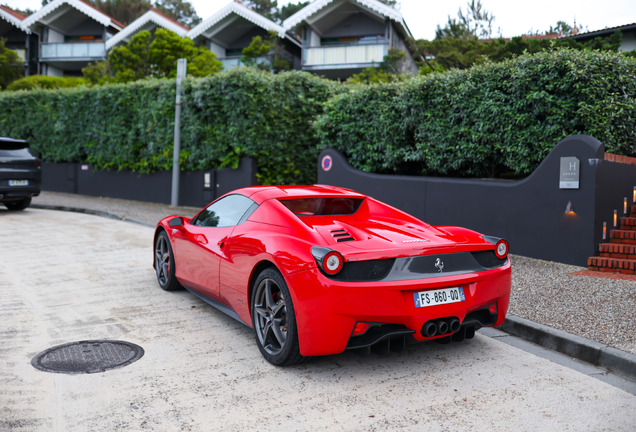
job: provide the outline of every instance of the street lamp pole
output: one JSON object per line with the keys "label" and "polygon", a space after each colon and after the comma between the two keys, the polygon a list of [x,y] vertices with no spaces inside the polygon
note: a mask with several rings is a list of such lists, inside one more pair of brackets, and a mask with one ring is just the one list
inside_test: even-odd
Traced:
{"label": "street lamp pole", "polygon": [[181,143],[180,130],[181,108],[181,83],[186,74],[187,60],[183,58],[177,60],[176,98],[175,120],[174,141],[172,180],[171,205],[177,207],[179,202],[179,190],[180,168],[180,157]]}

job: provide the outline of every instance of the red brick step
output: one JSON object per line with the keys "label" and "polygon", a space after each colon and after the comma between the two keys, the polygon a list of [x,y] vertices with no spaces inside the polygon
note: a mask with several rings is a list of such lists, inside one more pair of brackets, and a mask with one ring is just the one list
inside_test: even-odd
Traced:
{"label": "red brick step", "polygon": [[610,233],[610,243],[636,244],[636,230],[612,230]]}
{"label": "red brick step", "polygon": [[636,230],[636,217],[621,217],[620,222],[621,230]]}
{"label": "red brick step", "polygon": [[636,245],[621,244],[613,243],[606,243],[604,244],[600,244],[599,247],[600,256],[603,257],[619,258],[626,259],[636,259]]}
{"label": "red brick step", "polygon": [[590,257],[588,260],[588,266],[589,270],[607,272],[627,274],[635,274],[636,264],[636,259],[626,259],[603,257]]}

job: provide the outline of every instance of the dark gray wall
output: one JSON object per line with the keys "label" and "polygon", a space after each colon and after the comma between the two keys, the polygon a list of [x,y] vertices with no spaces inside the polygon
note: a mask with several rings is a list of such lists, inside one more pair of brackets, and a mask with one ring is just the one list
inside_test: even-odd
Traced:
{"label": "dark gray wall", "polygon": [[[367,194],[407,212],[433,225],[453,225],[466,227],[490,235],[506,238],[510,243],[512,253],[553,261],[586,266],[587,258],[596,254],[602,233],[602,221],[606,219],[609,227],[614,207],[622,211],[623,196],[629,197],[636,182],[636,166],[603,161],[605,147],[597,140],[584,134],[566,138],[558,143],[547,157],[529,177],[518,181],[479,179],[462,179],[382,175],[365,173],[350,166],[342,154],[332,149],[323,151],[318,160],[318,182],[352,189]],[[560,157],[576,156],[581,162],[580,189],[559,189]],[[321,161],[326,154],[333,158],[333,167],[328,171],[322,170]],[[564,214],[568,202],[572,202],[574,213]]]}
{"label": "dark gray wall", "polygon": [[[164,171],[147,174],[134,173],[128,170],[116,171],[96,170],[88,164],[43,163],[43,170],[42,190],[114,198],[169,204],[171,200],[172,171]],[[205,205],[224,194],[238,188],[256,185],[256,161],[251,158],[243,158],[237,170],[231,168],[189,172],[181,172],[179,205],[200,207]],[[210,173],[210,187],[206,188],[204,182],[205,173]]]}

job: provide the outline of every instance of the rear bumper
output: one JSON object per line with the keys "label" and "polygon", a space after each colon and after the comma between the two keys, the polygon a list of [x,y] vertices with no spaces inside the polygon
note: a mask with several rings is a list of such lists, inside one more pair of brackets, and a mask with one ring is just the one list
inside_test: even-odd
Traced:
{"label": "rear bumper", "polygon": [[[21,200],[39,195],[41,190],[41,171],[31,170],[14,170],[6,169],[0,172],[0,202],[15,201]],[[9,180],[28,180],[28,186],[9,186]]]}
{"label": "rear bumper", "polygon": [[[402,281],[382,282],[339,282],[328,279],[317,268],[285,276],[291,292],[297,319],[301,354],[307,356],[337,354],[345,350],[350,340],[355,324],[359,321],[400,325],[418,341],[434,339],[423,337],[420,332],[425,322],[435,319],[455,317],[463,324],[467,315],[496,302],[498,310],[493,326],[502,325],[508,309],[511,283],[510,261],[501,268],[457,276]],[[466,299],[462,302],[419,308],[415,307],[413,292],[463,286]],[[479,325],[469,316],[466,325]]]}

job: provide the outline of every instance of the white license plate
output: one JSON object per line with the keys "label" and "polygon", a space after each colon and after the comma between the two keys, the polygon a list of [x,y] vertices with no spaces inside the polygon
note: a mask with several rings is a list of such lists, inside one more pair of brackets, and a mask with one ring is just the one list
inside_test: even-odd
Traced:
{"label": "white license plate", "polygon": [[465,301],[464,291],[462,287],[455,287],[451,288],[413,293],[416,308],[452,303]]}
{"label": "white license plate", "polygon": [[9,180],[9,186],[28,186],[28,180]]}

